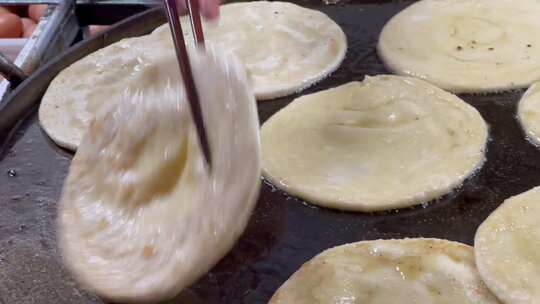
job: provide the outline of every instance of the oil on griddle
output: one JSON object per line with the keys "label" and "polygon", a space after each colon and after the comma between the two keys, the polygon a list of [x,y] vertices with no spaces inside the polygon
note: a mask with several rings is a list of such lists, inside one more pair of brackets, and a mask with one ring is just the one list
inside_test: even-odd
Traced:
{"label": "oil on griddle", "polygon": [[[505,199],[540,184],[540,150],[525,140],[515,116],[517,102],[523,91],[486,95],[463,95],[462,98],[477,108],[490,126],[487,161],[479,172],[454,193],[424,206],[392,212],[369,214],[342,212],[314,207],[263,184],[257,207],[246,231],[232,251],[210,272],[171,303],[266,303],[276,289],[304,262],[324,249],[345,243],[369,239],[415,237],[437,237],[471,244],[477,226]],[[5,148],[0,160],[0,303],[41,303],[102,303],[100,299],[80,289],[62,265],[55,240],[55,224],[56,204],[72,155],[55,146],[39,128],[34,112],[18,129],[14,138]],[[411,2],[407,1],[342,1],[337,5],[324,5],[322,1],[298,1],[301,5],[322,10],[342,26],[348,38],[349,48],[345,61],[337,72],[303,93],[315,92],[354,80],[361,80],[366,75],[387,73],[376,54],[375,47],[379,32],[388,19]],[[261,122],[290,102],[296,95],[258,104]]]}

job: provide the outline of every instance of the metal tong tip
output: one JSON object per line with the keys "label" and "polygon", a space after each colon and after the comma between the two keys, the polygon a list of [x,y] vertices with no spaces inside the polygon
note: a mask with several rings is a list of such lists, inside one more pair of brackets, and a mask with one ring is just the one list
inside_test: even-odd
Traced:
{"label": "metal tong tip", "polygon": [[[194,80],[182,29],[176,4],[176,0],[164,0],[169,25],[171,29],[173,41],[180,70],[185,87],[187,98],[190,105],[191,113],[195,124],[200,146],[209,169],[212,167],[210,147],[209,148],[208,138],[201,109],[199,95]],[[195,45],[200,48],[204,48],[204,39],[202,26],[199,11],[199,5],[197,0],[186,0],[191,22]]]}

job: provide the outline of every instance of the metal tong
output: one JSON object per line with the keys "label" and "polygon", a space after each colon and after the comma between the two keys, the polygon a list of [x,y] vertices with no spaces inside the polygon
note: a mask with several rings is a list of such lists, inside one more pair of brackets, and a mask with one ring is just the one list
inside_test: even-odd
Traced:
{"label": "metal tong", "polygon": [[0,52],[0,76],[4,76],[10,83],[14,87],[21,83],[27,76],[25,72],[23,71],[8,59]]}
{"label": "metal tong", "polygon": [[[167,18],[171,31],[177,58],[188,101],[190,105],[191,113],[195,124],[200,146],[209,169],[212,167],[211,156],[208,140],[200,104],[200,100],[194,80],[182,29],[179,19],[179,15],[176,3],[176,0],[164,0]],[[192,30],[196,47],[204,49],[204,39],[203,32],[199,10],[199,5],[198,0],[186,0],[190,18]]]}

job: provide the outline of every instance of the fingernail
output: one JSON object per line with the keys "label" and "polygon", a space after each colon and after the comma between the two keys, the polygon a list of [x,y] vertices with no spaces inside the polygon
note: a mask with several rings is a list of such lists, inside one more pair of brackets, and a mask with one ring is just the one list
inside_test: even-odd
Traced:
{"label": "fingernail", "polygon": [[203,14],[204,17],[210,19],[214,19],[218,17],[219,15],[219,1],[213,0],[200,0],[201,4],[201,10]]}

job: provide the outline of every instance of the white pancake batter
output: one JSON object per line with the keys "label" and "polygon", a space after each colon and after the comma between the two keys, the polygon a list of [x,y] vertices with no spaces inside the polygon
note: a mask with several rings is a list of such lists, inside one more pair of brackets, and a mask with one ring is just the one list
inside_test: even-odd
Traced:
{"label": "white pancake batter", "polygon": [[[221,7],[221,16],[217,24],[205,24],[205,39],[221,47],[233,51],[242,61],[246,66],[252,79],[256,96],[259,100],[270,99],[287,95],[302,90],[325,77],[336,69],[344,58],[347,47],[347,43],[345,35],[341,29],[335,22],[322,12],[305,8],[291,3],[280,2],[255,1],[228,4]],[[164,25],[156,30],[153,35],[163,36],[170,40],[170,33],[168,25]],[[182,18],[184,28],[188,29],[190,25],[187,18]],[[190,31],[185,30],[186,41],[192,41]]]}
{"label": "white pancake batter", "polygon": [[354,211],[371,211],[392,209],[416,205],[444,195],[459,185],[482,165],[487,137],[487,126],[478,111],[457,97],[418,79],[395,76],[368,77],[362,82],[352,82],[336,88],[300,97],[278,112],[263,124],[261,132],[264,175],[276,186],[289,193],[321,206]]}
{"label": "white pancake batter", "polygon": [[[232,51],[244,64],[248,70],[257,99],[268,99],[286,95],[300,90],[323,78],[336,69],[344,58],[347,46],[345,35],[336,23],[323,13],[284,2],[267,2],[263,1],[229,4],[222,6],[219,25],[205,24],[205,35],[207,43]],[[167,65],[173,66],[177,64],[174,57],[170,55],[174,52],[171,35],[167,23],[150,35],[122,40],[87,56],[62,71],[52,82],[44,96],[39,111],[39,121],[44,130],[58,145],[71,150],[76,150],[91,120],[102,105],[118,100],[126,86],[138,86],[144,89],[143,84],[136,84],[140,70],[165,56],[171,60]],[[182,18],[187,43],[191,45],[192,41],[190,27],[186,18]]]}
{"label": "white pancake batter", "polygon": [[518,106],[518,118],[523,128],[527,138],[533,143],[538,146],[540,146],[540,83],[535,83],[528,89],[521,99]]}
{"label": "white pancake batter", "polygon": [[476,263],[483,280],[493,293],[506,304],[530,304],[537,303],[540,298],[540,272],[538,271],[540,263],[540,186],[508,199],[487,218],[478,229],[475,238],[475,244]]}
{"label": "white pancake batter", "polygon": [[405,239],[403,240],[385,240],[367,241],[343,245],[325,251],[306,263],[282,285],[270,300],[270,304],[305,304],[350,303],[375,304],[415,303],[428,304],[499,304],[497,300],[484,285],[475,267],[473,249],[465,244],[436,239]]}
{"label": "white pancake batter", "polygon": [[392,18],[385,26],[380,36],[378,47],[379,55],[390,69],[399,74],[419,77],[447,90],[458,93],[469,93],[492,92],[525,87],[540,79],[540,4],[538,0],[521,0],[517,1],[501,0],[423,0],[413,4]]}
{"label": "white pancake batter", "polygon": [[143,37],[125,39],[95,52],[74,63],[59,73],[51,83],[42,100],[39,110],[39,123],[45,131],[58,145],[71,150],[76,150],[80,143],[83,135],[86,131],[91,120],[102,106],[119,101],[126,87],[135,87],[145,90],[144,84],[136,82],[141,80],[141,72],[145,67],[153,65],[153,62],[166,58],[170,61],[166,66],[175,66],[174,50],[169,49],[166,45],[157,40],[153,41],[153,47],[149,47],[149,38]]}
{"label": "white pancake batter", "polygon": [[179,85],[179,70],[167,58],[149,65],[142,66],[134,85],[127,87],[120,100],[111,100],[111,104],[102,108],[92,122],[72,162],[59,205],[58,226],[58,238],[66,263],[84,285],[104,297],[115,302],[157,302],[174,296],[209,270],[232,247],[247,223],[259,191],[260,163],[258,123],[254,96],[247,82],[247,76],[238,60],[210,52],[210,55],[192,56],[195,81],[202,88],[199,92],[205,118],[213,160],[212,172],[206,170],[187,104],[183,87]]}

